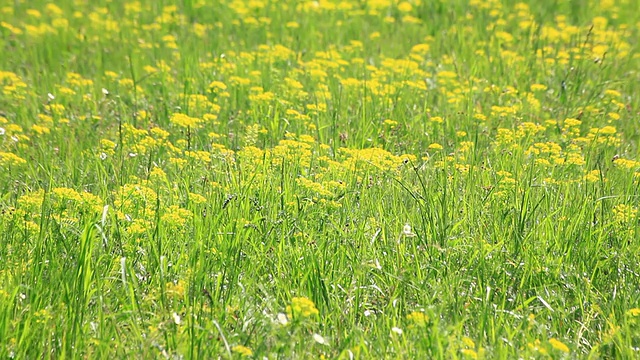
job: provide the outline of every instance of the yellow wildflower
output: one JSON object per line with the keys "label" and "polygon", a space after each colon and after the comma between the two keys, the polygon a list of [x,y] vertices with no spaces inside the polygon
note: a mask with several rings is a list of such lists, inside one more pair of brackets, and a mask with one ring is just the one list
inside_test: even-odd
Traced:
{"label": "yellow wildflower", "polygon": [[552,339],[549,339],[549,342],[553,348],[560,351],[565,353],[569,353],[571,351],[570,350],[567,345],[566,345],[562,342],[554,338],[550,338]]}
{"label": "yellow wildflower", "polygon": [[170,122],[180,127],[187,128],[198,128],[202,120],[198,118],[187,116],[189,115],[179,113],[175,113],[171,115]]}
{"label": "yellow wildflower", "polygon": [[305,318],[313,316],[318,316],[319,312],[314,303],[309,299],[305,297],[292,297],[291,304],[286,307],[286,310],[288,318],[293,319],[301,317]]}
{"label": "yellow wildflower", "polygon": [[253,355],[253,351],[249,348],[245,346],[241,345],[237,345],[232,348],[232,351],[235,353],[241,354],[240,355],[245,357],[249,357]]}

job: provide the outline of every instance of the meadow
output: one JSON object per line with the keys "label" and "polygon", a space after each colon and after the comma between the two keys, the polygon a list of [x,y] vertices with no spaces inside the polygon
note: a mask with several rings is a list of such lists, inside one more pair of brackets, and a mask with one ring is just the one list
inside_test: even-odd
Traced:
{"label": "meadow", "polygon": [[640,359],[640,234],[638,207],[640,176],[640,3],[633,0],[508,1],[504,0],[181,0],[62,0],[0,0],[0,358],[329,359],[431,358],[436,359]]}

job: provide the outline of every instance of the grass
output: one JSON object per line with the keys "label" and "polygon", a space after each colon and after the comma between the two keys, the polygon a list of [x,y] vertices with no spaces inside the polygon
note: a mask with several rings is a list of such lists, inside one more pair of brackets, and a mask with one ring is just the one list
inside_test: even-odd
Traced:
{"label": "grass", "polygon": [[640,89],[638,28],[640,9],[634,1],[387,1],[61,1],[54,3],[38,0],[0,3],[0,284],[0,358],[449,358],[634,358],[640,356],[640,261],[638,203],[640,177],[638,107]]}

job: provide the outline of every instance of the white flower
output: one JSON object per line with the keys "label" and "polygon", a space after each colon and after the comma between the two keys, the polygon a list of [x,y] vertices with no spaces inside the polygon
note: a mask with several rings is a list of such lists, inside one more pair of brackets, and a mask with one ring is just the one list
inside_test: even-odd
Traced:
{"label": "white flower", "polygon": [[401,335],[403,334],[403,330],[397,327],[394,327],[390,330],[394,333],[399,334],[397,335]]}
{"label": "white flower", "polygon": [[277,319],[280,324],[282,325],[286,325],[288,324],[288,320],[286,315],[283,313],[278,313],[277,315]]}
{"label": "white flower", "polygon": [[412,232],[412,229],[410,224],[405,224],[403,228],[402,234],[405,236],[410,237],[416,236],[415,233]]}
{"label": "white flower", "polygon": [[314,333],[313,336],[314,341],[315,341],[320,344],[324,345],[328,345],[328,343],[321,335]]}
{"label": "white flower", "polygon": [[172,316],[173,316],[174,323],[177,325],[179,325],[181,322],[181,318],[178,314],[174,312]]}

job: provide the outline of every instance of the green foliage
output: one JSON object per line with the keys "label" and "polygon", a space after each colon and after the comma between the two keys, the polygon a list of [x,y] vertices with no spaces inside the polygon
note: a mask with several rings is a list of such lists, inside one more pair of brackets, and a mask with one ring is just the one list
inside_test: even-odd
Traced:
{"label": "green foliage", "polygon": [[638,105],[640,98],[639,5],[634,0],[501,2],[496,0],[226,1],[45,1],[0,2],[0,250],[0,358],[461,358],[637,358],[640,347],[640,256],[638,202],[640,178]]}

